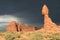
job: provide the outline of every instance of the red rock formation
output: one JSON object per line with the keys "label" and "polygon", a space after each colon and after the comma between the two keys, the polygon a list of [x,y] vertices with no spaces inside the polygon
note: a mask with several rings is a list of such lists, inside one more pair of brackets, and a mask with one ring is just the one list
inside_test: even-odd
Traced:
{"label": "red rock formation", "polygon": [[49,11],[47,6],[45,4],[42,9],[42,14],[44,17],[44,28],[47,29],[56,28],[57,26],[55,23],[54,24],[48,14]]}
{"label": "red rock formation", "polygon": [[42,14],[44,17],[44,28],[42,28],[39,30],[38,31],[38,32],[49,33],[60,33],[60,26],[58,26],[53,22],[52,21],[48,14],[49,11],[47,6],[45,4],[42,9]]}
{"label": "red rock formation", "polygon": [[26,30],[26,26],[23,22],[21,25],[20,23],[20,31],[25,31]]}
{"label": "red rock formation", "polygon": [[20,27],[23,29],[27,28],[25,27],[27,26],[23,23],[19,25],[21,26]]}
{"label": "red rock formation", "polygon": [[13,21],[9,23],[7,27],[7,31],[10,32],[17,32],[17,25],[15,21]]}
{"label": "red rock formation", "polygon": [[34,31],[35,29],[35,27],[33,26],[28,26],[26,31]]}
{"label": "red rock formation", "polygon": [[17,23],[14,21],[13,21],[9,23],[7,29],[8,32],[15,32],[26,31],[34,31],[35,29],[35,27],[31,26],[27,26],[23,23],[21,24]]}
{"label": "red rock formation", "polygon": [[48,13],[49,11],[47,6],[45,5],[43,5],[42,10],[42,15],[48,15]]}
{"label": "red rock formation", "polygon": [[23,23],[18,25],[18,30],[20,31],[24,31],[22,30],[26,29],[26,25]]}
{"label": "red rock formation", "polygon": [[24,23],[20,25],[20,30],[27,31],[32,31],[36,29],[32,26],[26,26]]}

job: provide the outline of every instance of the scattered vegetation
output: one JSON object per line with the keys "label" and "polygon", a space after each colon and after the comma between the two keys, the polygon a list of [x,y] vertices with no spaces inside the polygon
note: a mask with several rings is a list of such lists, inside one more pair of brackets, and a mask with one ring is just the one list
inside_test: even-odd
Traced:
{"label": "scattered vegetation", "polygon": [[7,33],[3,32],[5,33],[1,32],[0,31],[0,36],[5,38],[5,40],[60,40],[60,34],[55,33],[53,34],[46,34],[38,32],[25,32],[21,33],[23,32],[11,33]]}

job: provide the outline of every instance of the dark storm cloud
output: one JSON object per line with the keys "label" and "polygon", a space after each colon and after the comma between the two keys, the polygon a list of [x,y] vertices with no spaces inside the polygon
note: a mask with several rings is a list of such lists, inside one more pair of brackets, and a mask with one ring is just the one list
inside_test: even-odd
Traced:
{"label": "dark storm cloud", "polygon": [[47,3],[47,4],[49,8],[49,16],[53,19],[51,20],[57,24],[60,24],[60,0],[48,0]]}
{"label": "dark storm cloud", "polygon": [[49,6],[49,12],[50,10],[49,14],[51,15],[49,15],[55,23],[59,24],[60,20],[59,16],[60,18],[60,4],[59,6],[60,2],[59,0],[0,0],[0,15],[13,15],[19,18],[23,18],[27,20],[25,21],[23,20],[22,22],[29,24],[36,25],[42,25],[43,23],[43,17],[41,13],[41,11],[43,4],[47,4],[48,8]]}

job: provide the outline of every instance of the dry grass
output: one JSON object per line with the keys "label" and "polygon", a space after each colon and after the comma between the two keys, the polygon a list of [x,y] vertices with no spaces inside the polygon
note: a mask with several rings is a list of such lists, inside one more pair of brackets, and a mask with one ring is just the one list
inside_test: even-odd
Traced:
{"label": "dry grass", "polygon": [[50,33],[52,34],[47,34],[39,32],[34,32],[36,31],[32,32],[20,32],[14,33],[10,32],[12,33],[0,32],[0,36],[5,38],[5,40],[60,40],[60,34],[54,33],[55,34]]}

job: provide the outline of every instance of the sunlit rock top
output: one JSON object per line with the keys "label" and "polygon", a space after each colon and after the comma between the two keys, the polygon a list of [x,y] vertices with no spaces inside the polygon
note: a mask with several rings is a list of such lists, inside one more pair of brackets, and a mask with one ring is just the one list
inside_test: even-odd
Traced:
{"label": "sunlit rock top", "polygon": [[42,15],[48,15],[49,9],[48,11],[48,7],[44,4],[42,8]]}

